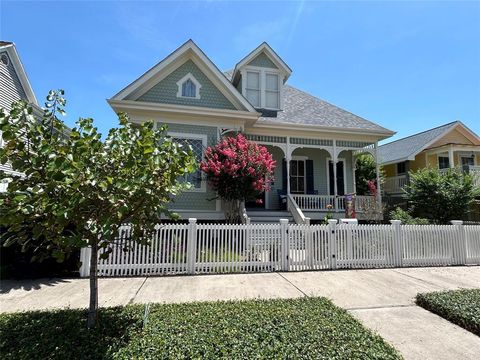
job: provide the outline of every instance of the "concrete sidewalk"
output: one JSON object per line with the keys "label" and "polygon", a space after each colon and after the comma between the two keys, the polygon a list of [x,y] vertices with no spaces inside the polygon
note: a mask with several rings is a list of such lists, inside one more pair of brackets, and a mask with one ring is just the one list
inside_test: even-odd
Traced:
{"label": "concrete sidewalk", "polygon": [[[142,278],[121,278],[99,279],[99,300],[101,306],[123,305],[133,303],[162,302],[167,303],[262,298],[292,298],[306,296],[324,296],[330,298],[338,305],[348,310],[368,327],[378,332],[408,359],[477,359],[480,346],[480,338],[441,318],[414,305],[414,298],[417,293],[462,288],[480,288],[480,267],[440,267],[436,268],[418,268],[275,273],[189,276]],[[4,312],[65,307],[84,308],[88,303],[88,279],[46,279],[31,281],[5,281],[1,283],[0,310]]]}

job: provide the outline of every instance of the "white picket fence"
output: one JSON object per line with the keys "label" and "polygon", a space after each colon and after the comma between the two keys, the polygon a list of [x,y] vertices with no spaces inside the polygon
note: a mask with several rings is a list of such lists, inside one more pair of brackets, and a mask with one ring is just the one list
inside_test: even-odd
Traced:
{"label": "white picket fence", "polygon": [[[127,276],[195,274],[263,272],[339,269],[344,268],[382,268],[412,266],[431,266],[480,264],[480,225],[463,225],[461,221],[452,221],[452,225],[401,225],[401,221],[392,221],[392,225],[371,225],[337,224],[337,220],[330,220],[328,225],[289,224],[285,218],[274,224],[197,224],[195,219],[190,219],[188,224],[173,224],[157,225],[148,245],[141,245],[131,240],[133,235],[128,225],[121,228],[117,244],[107,259],[99,259],[98,272],[99,276]],[[88,276],[90,248],[83,248],[81,254],[82,266],[80,270],[81,276]]]}

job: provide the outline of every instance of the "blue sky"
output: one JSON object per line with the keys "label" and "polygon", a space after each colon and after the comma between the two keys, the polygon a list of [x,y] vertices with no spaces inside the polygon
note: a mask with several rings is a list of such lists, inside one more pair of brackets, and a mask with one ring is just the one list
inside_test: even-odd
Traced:
{"label": "blue sky", "polygon": [[79,116],[95,118],[97,125],[103,133],[117,124],[116,116],[105,101],[191,37],[221,69],[228,69],[263,41],[267,41],[294,71],[288,83],[397,132],[395,139],[458,119],[480,135],[480,2],[388,2],[223,2],[219,1],[197,2],[135,2],[93,1],[33,2],[0,0],[0,39],[15,42],[37,97],[41,103],[49,89],[65,88],[68,101],[66,123],[71,126]]}

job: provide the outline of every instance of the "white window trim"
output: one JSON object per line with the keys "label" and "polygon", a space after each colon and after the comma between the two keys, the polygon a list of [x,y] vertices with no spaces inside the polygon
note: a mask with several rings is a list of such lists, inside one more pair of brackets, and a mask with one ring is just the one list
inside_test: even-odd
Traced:
{"label": "white window trim", "polygon": [[[443,170],[448,169],[452,167],[452,164],[450,164],[450,159],[448,153],[440,153],[438,154],[437,155],[437,166],[438,170]],[[440,163],[439,158],[442,157],[443,157],[448,159],[449,163],[449,167],[441,169],[440,167]]]}
{"label": "white window trim", "polygon": [[[194,99],[199,99],[201,98],[200,93],[201,85],[191,73],[188,73],[183,77],[176,83],[178,88],[177,91],[177,98]],[[183,83],[188,80],[190,80],[195,84],[196,88],[195,91],[196,89],[195,97],[192,97],[182,96],[182,87]]]}
{"label": "white window trim", "polygon": [[[304,190],[303,194],[307,194],[306,193],[306,160],[309,158],[302,156],[291,156],[293,157],[289,160],[292,161],[302,161],[304,164],[304,170],[303,174],[304,182]],[[302,194],[302,193],[295,192],[294,194]],[[292,177],[292,175],[290,171],[290,177],[291,179]],[[290,179],[290,180],[290,187],[292,182]],[[292,189],[290,189],[290,192],[292,192]],[[296,177],[298,178],[299,176],[297,175]],[[290,166],[291,168],[291,163]]]}
{"label": "white window trim", "polygon": [[[242,93],[246,98],[246,92],[247,72],[256,72],[260,74],[259,80],[260,82],[260,104],[259,108],[270,110],[278,111],[283,109],[283,88],[282,75],[280,71],[269,68],[260,67],[254,66],[248,66],[244,67],[241,71],[242,79]],[[278,79],[278,84],[279,108],[269,108],[265,106],[266,92],[266,74],[277,75]]]}
{"label": "white window trim", "polygon": [[[462,158],[472,158],[472,153],[473,152],[462,152],[458,153],[458,162],[461,167],[462,162]],[[477,166],[477,158],[476,154],[473,154],[474,156],[473,155],[474,166]]]}
{"label": "white window trim", "polygon": [[[348,194],[347,186],[346,171],[346,159],[344,158],[339,158],[338,157],[337,162],[343,162],[343,166],[344,184],[344,194]],[[335,195],[330,195],[330,182],[329,178],[330,176],[329,167],[329,163],[332,159],[328,156],[326,159],[326,163],[327,183],[327,193],[330,197]],[[343,195],[337,195],[340,196],[345,196]]]}
{"label": "white window trim", "polygon": [[[207,144],[207,135],[203,134],[194,134],[188,133],[172,132],[168,131],[167,133],[170,137],[174,138],[189,139],[202,140],[202,145],[204,149],[206,148]],[[200,188],[191,187],[193,188],[186,190],[184,191],[186,192],[196,192],[205,193],[206,191],[206,180],[202,178],[201,180],[201,184]],[[204,155],[202,152],[202,160]]]}
{"label": "white window trim", "polygon": [[[399,176],[407,174],[406,167],[407,167],[405,163],[406,162],[401,162],[394,164],[396,165],[395,167],[396,175]],[[405,165],[405,172],[399,173],[398,170],[398,164],[401,164],[399,163],[404,163]]]}

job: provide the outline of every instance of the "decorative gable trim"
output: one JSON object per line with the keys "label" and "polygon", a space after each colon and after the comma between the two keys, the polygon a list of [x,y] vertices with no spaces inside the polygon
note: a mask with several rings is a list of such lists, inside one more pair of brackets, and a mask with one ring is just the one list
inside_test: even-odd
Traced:
{"label": "decorative gable trim", "polygon": [[255,113],[257,112],[244,97],[238,91],[225,76],[192,40],[189,40],[129,85],[112,97],[110,100],[127,100],[136,99],[164,78],[181,64],[190,59],[199,67],[212,82],[238,110],[247,111]]}
{"label": "decorative gable trim", "polygon": [[283,82],[286,82],[292,71],[290,68],[266,42],[264,42],[261,44],[238,63],[236,64],[231,81],[235,82],[237,74],[243,67],[247,65],[263,52],[273,63],[282,74],[283,76]]}
{"label": "decorative gable trim", "polygon": [[194,99],[199,99],[201,98],[200,94],[200,90],[202,86],[197,80],[191,73],[188,73],[176,83],[178,88],[177,93],[177,97],[184,97],[182,94],[182,87],[184,83],[188,80],[192,81],[195,85],[195,95]]}
{"label": "decorative gable trim", "polygon": [[17,51],[14,43],[9,43],[6,45],[0,46],[0,51],[6,51],[11,62],[19,79],[26,96],[29,102],[34,105],[38,106],[38,102],[31,86],[24,68]]}

